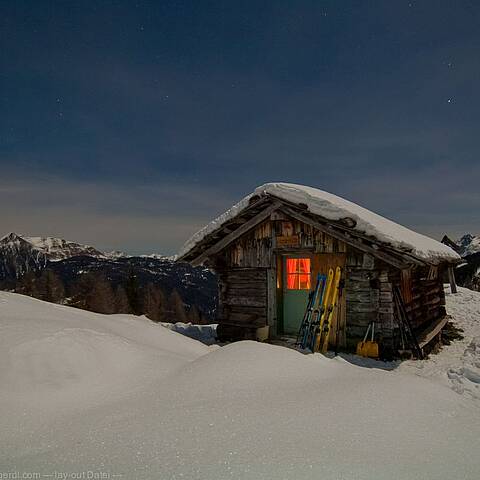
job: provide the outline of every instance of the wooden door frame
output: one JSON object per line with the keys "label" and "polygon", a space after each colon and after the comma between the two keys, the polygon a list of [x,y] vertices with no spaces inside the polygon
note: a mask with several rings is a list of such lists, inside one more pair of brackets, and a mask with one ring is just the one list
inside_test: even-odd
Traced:
{"label": "wooden door frame", "polygon": [[[285,266],[287,257],[292,258],[309,258],[311,262],[311,270],[310,274],[311,278],[311,286],[313,283],[313,269],[315,253],[311,249],[293,250],[280,250],[278,249],[274,252],[275,258],[280,259],[279,263],[276,259],[276,276],[275,280],[278,286],[278,280],[280,275],[280,282],[281,288],[276,288],[276,315],[277,319],[276,326],[276,333],[280,335],[284,335],[284,300],[286,288],[286,270]],[[280,272],[278,267],[280,263]]]}

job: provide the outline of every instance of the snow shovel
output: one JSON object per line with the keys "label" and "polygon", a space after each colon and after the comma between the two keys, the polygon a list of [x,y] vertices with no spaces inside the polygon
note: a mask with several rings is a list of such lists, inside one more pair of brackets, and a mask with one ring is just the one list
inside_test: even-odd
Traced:
{"label": "snow shovel", "polygon": [[[368,327],[363,341],[358,343],[356,353],[360,356],[374,358],[379,358],[379,350],[378,343],[374,341],[374,327],[375,323],[373,321]],[[370,327],[372,331],[371,336],[371,340],[367,341],[368,333],[369,335]]]}

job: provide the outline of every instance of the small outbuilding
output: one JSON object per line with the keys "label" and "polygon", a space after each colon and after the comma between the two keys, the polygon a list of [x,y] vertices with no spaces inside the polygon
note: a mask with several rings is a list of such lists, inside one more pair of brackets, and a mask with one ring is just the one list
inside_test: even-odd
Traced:
{"label": "small outbuilding", "polygon": [[[443,279],[448,277],[454,290],[453,266],[460,261],[459,255],[446,245],[413,231],[342,198],[315,188],[285,183],[269,183],[259,187],[188,240],[179,254],[178,260],[195,265],[204,264],[217,273],[219,285],[219,303],[217,312],[218,334],[222,340],[255,339],[261,337],[274,337],[297,334],[317,275],[326,273],[332,268],[340,267],[342,271],[342,292],[333,316],[329,346],[339,350],[352,350],[365,333],[369,324],[375,322],[377,340],[384,356],[393,356],[400,349],[405,348],[401,315],[406,315],[420,348],[439,335],[447,320]],[[400,294],[401,306],[397,303]]]}

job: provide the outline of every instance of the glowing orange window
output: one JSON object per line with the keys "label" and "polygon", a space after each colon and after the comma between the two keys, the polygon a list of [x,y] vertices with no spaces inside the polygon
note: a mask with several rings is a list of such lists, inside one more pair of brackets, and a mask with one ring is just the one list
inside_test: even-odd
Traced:
{"label": "glowing orange window", "polygon": [[286,277],[287,289],[292,290],[310,290],[311,286],[311,263],[309,258],[288,258],[286,261]]}

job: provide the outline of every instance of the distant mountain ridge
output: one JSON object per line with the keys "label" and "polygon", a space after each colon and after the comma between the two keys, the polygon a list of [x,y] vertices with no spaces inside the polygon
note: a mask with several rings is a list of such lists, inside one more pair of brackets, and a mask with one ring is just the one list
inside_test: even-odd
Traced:
{"label": "distant mountain ridge", "polygon": [[449,246],[453,249],[463,257],[466,257],[480,252],[480,236],[474,235],[467,233],[457,240],[451,240],[446,234],[443,238],[441,242]]}
{"label": "distant mountain ridge", "polygon": [[60,238],[52,237],[28,237],[26,236],[22,238],[31,244],[33,248],[42,252],[51,261],[56,261],[77,256],[86,255],[99,258],[102,258],[106,256],[104,253],[88,245],[85,245]]}
{"label": "distant mountain ridge", "polygon": [[459,243],[461,249],[460,254],[464,257],[480,252],[480,236],[468,234],[465,235],[460,238]]}
{"label": "distant mountain ridge", "polygon": [[121,251],[104,252],[92,246],[83,244],[57,237],[26,236],[11,232],[0,239],[0,255],[9,252],[31,251],[38,258],[42,257],[50,261],[58,261],[78,256],[89,256],[95,258],[113,259],[137,257],[152,258],[162,260],[175,260],[175,256],[167,256],[159,254],[130,255]]}
{"label": "distant mountain ridge", "polygon": [[33,237],[11,233],[0,239],[0,288],[17,291],[23,287],[28,276],[40,277],[47,272],[53,273],[63,285],[66,298],[78,289],[82,282],[88,275],[104,278],[114,290],[125,287],[129,277],[134,275],[140,291],[145,291],[149,285],[160,288],[167,297],[177,291],[185,305],[187,313],[194,306],[207,318],[212,319],[215,313],[217,297],[217,286],[215,274],[203,267],[193,267],[188,264],[175,262],[175,258],[156,254],[132,256],[118,251],[106,253],[93,247],[55,237]]}

